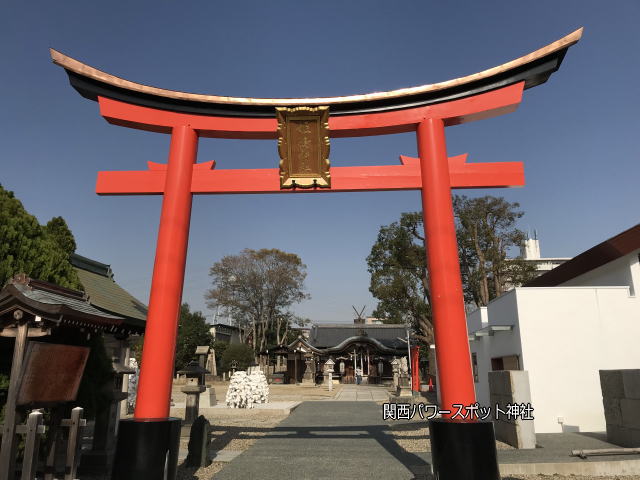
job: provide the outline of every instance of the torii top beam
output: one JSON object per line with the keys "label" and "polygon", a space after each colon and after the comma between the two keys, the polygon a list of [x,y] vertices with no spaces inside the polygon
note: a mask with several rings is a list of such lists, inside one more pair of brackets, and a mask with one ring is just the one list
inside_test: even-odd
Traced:
{"label": "torii top beam", "polygon": [[[559,67],[569,47],[581,39],[582,27],[559,40],[520,58],[478,73],[440,83],[384,92],[337,97],[315,98],[245,98],[187,93],[147,86],[107,74],[52,49],[52,60],[65,69],[74,88],[85,97],[99,102],[102,116],[112,124],[169,134],[177,125],[189,125],[202,137],[253,139],[276,139],[277,135],[276,106],[329,105],[331,110],[329,121],[329,135],[334,138],[398,133],[413,131],[424,118],[441,118],[447,126],[495,116],[513,111],[521,101],[522,91],[545,82]],[[401,165],[369,167],[331,167],[333,187],[325,191],[388,190],[419,189],[421,184],[418,165],[414,159],[402,158]],[[212,171],[215,163],[198,164],[193,172],[192,193],[251,193],[284,192],[279,187],[277,169]],[[463,155],[450,160],[451,188],[504,187],[524,185],[524,169],[520,162],[469,164]],[[162,194],[167,170],[160,165],[150,165],[148,171],[130,172],[99,172],[97,188],[99,194]]]}
{"label": "torii top beam", "polygon": [[65,69],[72,85],[83,97],[96,101],[100,96],[131,104],[182,113],[215,116],[254,118],[275,118],[275,107],[329,105],[332,117],[399,110],[437,104],[467,97],[524,81],[524,89],[542,84],[558,69],[569,47],[578,42],[584,29],[580,28],[566,36],[542,48],[507,63],[470,75],[438,83],[382,92],[334,97],[308,98],[248,98],[189,93],[164,89],[133,82],[101,71],[52,49],[51,54],[53,62]]}

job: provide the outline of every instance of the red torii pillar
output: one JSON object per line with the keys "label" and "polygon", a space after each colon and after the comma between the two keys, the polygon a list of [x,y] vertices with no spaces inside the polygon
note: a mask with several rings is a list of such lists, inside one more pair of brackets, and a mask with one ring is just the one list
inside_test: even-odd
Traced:
{"label": "red torii pillar", "polygon": [[412,392],[420,393],[420,383],[419,360],[419,354],[420,346],[417,345],[410,348],[411,358],[411,365],[412,387]]}
{"label": "red torii pillar", "polygon": [[142,367],[138,387],[138,393],[134,416],[138,418],[164,418],[169,416],[178,322],[180,311],[189,233],[192,200],[191,185],[193,167],[197,157],[198,135],[188,124],[173,127],[162,207],[150,296],[148,316],[142,359],[142,365],[150,365],[151,368]]}

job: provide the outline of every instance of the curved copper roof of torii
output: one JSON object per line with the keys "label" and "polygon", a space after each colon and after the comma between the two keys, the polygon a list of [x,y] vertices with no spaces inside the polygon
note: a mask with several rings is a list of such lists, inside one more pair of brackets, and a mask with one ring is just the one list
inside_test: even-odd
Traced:
{"label": "curved copper roof of torii", "polygon": [[275,107],[329,105],[332,115],[352,115],[418,107],[467,97],[523,81],[526,89],[544,83],[559,67],[569,47],[578,42],[582,35],[583,27],[546,46],[512,61],[474,74],[438,83],[382,92],[335,97],[301,98],[247,98],[189,93],[158,88],[129,81],[103,72],[54,50],[50,50],[53,62],[63,67],[69,76],[71,85],[83,96],[94,101],[100,96],[138,105],[172,111],[195,114],[240,117],[275,117]]}

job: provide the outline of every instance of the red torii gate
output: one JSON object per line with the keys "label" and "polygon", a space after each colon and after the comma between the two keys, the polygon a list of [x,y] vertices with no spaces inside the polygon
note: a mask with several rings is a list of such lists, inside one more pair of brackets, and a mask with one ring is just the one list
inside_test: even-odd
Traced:
{"label": "red torii gate", "polygon": [[[523,163],[466,163],[466,155],[447,158],[445,127],[513,112],[520,103],[524,89],[543,83],[559,66],[568,48],[579,40],[582,33],[580,29],[537,51],[501,66],[463,78],[437,84],[374,94],[312,99],[243,99],[168,91],[134,83],[106,74],[53,50],[52,59],[67,70],[72,84],[83,96],[98,101],[101,115],[111,124],[172,135],[167,165],[150,162],[146,171],[99,172],[96,190],[100,195],[163,195],[162,207],[135,415],[139,422],[161,422],[168,419],[178,319],[181,301],[193,194],[296,193],[395,190],[421,190],[428,265],[442,409],[454,410],[453,404],[471,405],[476,402],[470,356],[451,196],[451,188],[507,187],[524,185]],[[332,109],[328,124],[330,137],[336,138],[416,132],[419,158],[400,157],[400,165],[330,168],[331,184],[330,188],[282,189],[278,169],[247,169],[215,170],[215,162],[196,163],[198,137],[245,139],[277,139],[279,133],[274,107],[328,105]],[[128,458],[140,462],[140,449],[145,449],[138,444]],[[136,471],[148,474],[152,460]],[[437,441],[432,431],[432,444]]]}
{"label": "red torii gate", "polygon": [[[329,126],[332,137],[364,135],[372,131],[381,134],[417,130],[419,159],[401,157],[401,166],[331,167],[332,185],[330,189],[281,190],[278,169],[261,169],[215,170],[213,162],[195,164],[198,136],[224,138],[276,138],[277,122],[271,119],[243,119],[240,125],[232,125],[238,120],[221,117],[203,117],[172,112],[163,112],[99,97],[101,113],[110,123],[141,129],[172,132],[168,165],[151,163],[149,170],[136,172],[99,172],[97,184],[97,194],[164,194],[152,285],[135,414],[137,418],[168,418],[174,365],[171,353],[175,348],[177,318],[181,302],[192,194],[239,193],[292,193],[421,189],[432,295],[435,341],[438,347],[439,383],[443,408],[451,409],[452,403],[473,404],[475,400],[450,188],[504,187],[524,185],[523,165],[519,162],[501,163],[465,164],[466,155],[447,159],[444,125],[461,123],[474,114],[486,118],[514,110],[521,100],[524,81],[513,85],[465,99],[402,111],[330,118]],[[243,131],[232,130],[243,126]]]}

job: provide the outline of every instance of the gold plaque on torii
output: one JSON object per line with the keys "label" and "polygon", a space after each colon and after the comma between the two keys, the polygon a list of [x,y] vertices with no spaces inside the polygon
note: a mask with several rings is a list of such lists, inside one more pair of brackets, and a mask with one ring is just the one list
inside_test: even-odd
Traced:
{"label": "gold plaque on torii", "polygon": [[280,188],[307,188],[322,187],[326,188],[331,187],[329,153],[330,148],[328,119],[329,115],[329,106],[314,107],[276,108],[279,135],[278,146],[280,161]]}

